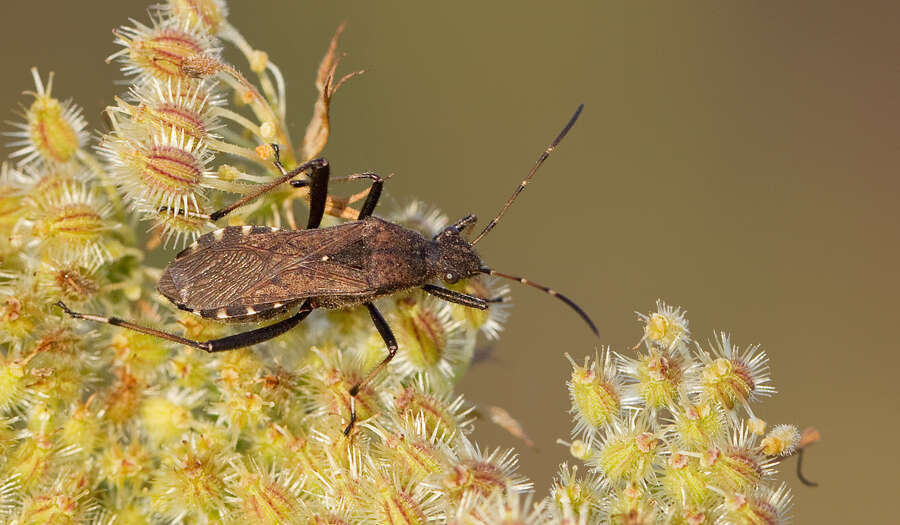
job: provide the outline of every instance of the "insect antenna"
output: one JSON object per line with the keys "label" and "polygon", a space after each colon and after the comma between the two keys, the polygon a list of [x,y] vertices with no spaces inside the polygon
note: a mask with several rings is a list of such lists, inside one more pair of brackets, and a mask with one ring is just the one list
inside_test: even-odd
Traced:
{"label": "insect antenna", "polygon": [[574,125],[583,109],[583,104],[580,104],[574,114],[560,133],[540,156],[535,165],[524,180],[520,184],[512,194],[496,217],[489,222],[481,232],[470,244],[474,245],[479,242],[482,238],[496,226],[514,201],[525,188],[543,163],[545,161]]}
{"label": "insect antenna", "polygon": [[550,288],[521,277],[511,275],[499,272],[489,268],[481,268],[480,272],[488,275],[510,279],[541,290],[562,301],[575,311],[588,325],[594,334],[599,338],[599,333],[593,321],[579,305],[567,297]]}

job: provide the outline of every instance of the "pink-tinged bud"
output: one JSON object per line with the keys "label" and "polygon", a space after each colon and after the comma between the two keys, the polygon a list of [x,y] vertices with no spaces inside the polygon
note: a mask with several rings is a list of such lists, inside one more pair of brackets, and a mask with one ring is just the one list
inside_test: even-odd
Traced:
{"label": "pink-tinged bud", "polygon": [[617,422],[608,433],[597,454],[592,457],[590,463],[601,469],[607,477],[614,481],[622,481],[639,482],[651,474],[653,466],[657,459],[657,449],[661,441],[652,433],[646,431],[646,422],[642,420],[633,420],[626,425]]}
{"label": "pink-tinged bud", "polygon": [[416,418],[420,413],[424,419],[424,423],[427,434],[433,433],[451,435],[455,433],[464,434],[470,432],[472,427],[471,414],[475,407],[466,407],[463,397],[449,398],[429,393],[427,386],[421,383],[418,385],[405,388],[394,399],[395,411],[400,418]]}
{"label": "pink-tinged bud", "polygon": [[752,345],[742,351],[730,342],[730,336],[721,332],[717,337],[712,349],[712,354],[701,352],[700,356],[704,363],[700,373],[700,383],[698,389],[705,397],[718,403],[727,410],[733,410],[739,406],[744,406],[759,397],[773,394],[775,390],[770,384],[768,359],[764,351],[760,350],[758,345]]}
{"label": "pink-tinged bud", "polygon": [[190,137],[199,142],[213,137],[212,133],[219,125],[212,110],[222,102],[211,83],[205,82],[186,83],[169,81],[164,83],[156,80],[132,88],[130,95],[138,104],[134,105],[117,98],[118,105],[109,109],[112,113],[128,115],[132,122],[146,129],[148,136],[164,136],[170,134],[172,129],[176,130],[176,135]]}
{"label": "pink-tinged bud", "polygon": [[731,493],[726,495],[725,500],[719,507],[722,512],[721,519],[729,523],[749,524],[781,525],[789,522],[789,512],[792,505],[792,497],[786,485],[782,484],[778,489],[773,490],[763,486],[745,493]]}
{"label": "pink-tinged bud", "polygon": [[250,468],[236,461],[231,464],[235,473],[229,480],[229,492],[233,495],[228,498],[238,509],[239,522],[266,525],[299,524],[304,522],[305,506],[299,497],[304,484],[288,471],[273,473],[266,472],[258,467]]}
{"label": "pink-tinged bud", "polygon": [[727,490],[738,491],[744,491],[755,487],[766,478],[772,474],[774,461],[766,458],[760,453],[759,446],[755,444],[756,437],[748,432],[747,427],[742,427],[733,433],[730,443],[716,450],[715,461],[700,463],[708,469],[714,486]]}
{"label": "pink-tinged bud", "polygon": [[459,460],[449,469],[449,473],[444,476],[442,484],[450,499],[455,502],[459,502],[466,494],[473,494],[467,497],[486,497],[496,492],[505,490],[515,492],[523,492],[531,489],[532,485],[527,479],[516,473],[517,459],[513,450],[502,451],[498,449],[488,453],[483,453],[462,436],[459,448]]}
{"label": "pink-tinged bud", "polygon": [[620,356],[621,369],[635,384],[629,385],[646,404],[649,408],[665,408],[675,405],[682,390],[682,384],[687,364],[681,352],[671,352],[653,347],[648,354],[639,354],[636,360]]}
{"label": "pink-tinged bud", "polygon": [[169,134],[155,136],[151,141],[140,142],[124,137],[109,135],[105,137],[101,151],[108,160],[119,185],[128,198],[139,210],[153,214],[164,213],[176,215],[181,213],[200,214],[198,199],[202,200],[206,180],[209,176],[206,167],[212,158],[205,145],[170,128]]}
{"label": "pink-tinged bud", "polygon": [[186,63],[198,56],[207,56],[213,49],[209,35],[201,31],[178,24],[177,20],[172,19],[149,26],[136,22],[134,27],[125,27],[115,31],[116,42],[125,48],[111,56],[107,60],[119,59],[122,63],[122,71],[129,75],[136,75],[144,80],[155,78],[164,81],[168,80],[190,82],[194,75],[186,73],[183,69]]}

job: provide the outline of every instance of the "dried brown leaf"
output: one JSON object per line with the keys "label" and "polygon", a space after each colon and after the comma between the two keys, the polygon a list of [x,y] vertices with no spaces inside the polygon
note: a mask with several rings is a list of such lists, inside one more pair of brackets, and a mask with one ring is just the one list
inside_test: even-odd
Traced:
{"label": "dried brown leaf", "polygon": [[335,74],[342,56],[337,50],[339,38],[346,24],[342,23],[336,31],[330,43],[329,48],[320,64],[317,74],[315,85],[319,93],[312,118],[306,129],[300,152],[301,161],[306,161],[319,155],[326,145],[330,132],[330,104],[333,96],[344,82],[364,71],[357,71],[344,76],[335,83]]}
{"label": "dried brown leaf", "polygon": [[486,406],[486,410],[492,422],[496,424],[514,436],[522,440],[528,447],[533,448],[535,444],[526,433],[521,424],[515,419],[503,408],[495,406]]}

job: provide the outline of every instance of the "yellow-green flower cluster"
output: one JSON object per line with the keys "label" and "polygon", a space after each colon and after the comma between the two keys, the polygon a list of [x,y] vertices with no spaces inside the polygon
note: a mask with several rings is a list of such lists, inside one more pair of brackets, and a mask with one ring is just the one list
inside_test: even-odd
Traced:
{"label": "yellow-green flower cluster", "polygon": [[[115,32],[120,49],[115,55],[132,86],[107,111],[112,128],[92,149],[79,107],[56,98],[53,81],[33,71],[35,89],[11,136],[13,151],[0,176],[0,523],[416,523],[448,519],[473,502],[529,490],[532,484],[515,472],[515,455],[508,449],[484,451],[469,440],[472,409],[452,387],[471,362],[478,334],[497,336],[504,309],[474,316],[417,292],[399,294],[380,303],[401,345],[396,361],[351,400],[349,390],[386,356],[384,344],[365,315],[354,311],[316,312],[292,333],[254,348],[210,355],[139,333],[68,319],[55,304],[61,300],[81,310],[125,318],[200,340],[224,336],[228,328],[174,309],[154,291],[161,270],[146,265],[145,254],[173,237],[177,244],[215,227],[205,214],[255,191],[277,174],[268,143],[278,143],[287,167],[319,154],[328,138],[328,106],[342,79],[335,79],[338,56],[334,39],[318,71],[319,98],[302,142],[293,145],[287,128],[284,78],[265,52],[253,48],[228,21],[226,6],[221,0],[173,1],[157,7],[149,24],[136,22]],[[294,227],[294,201],[304,201],[306,190],[287,186],[229,215],[232,224],[247,222]],[[413,203],[394,216],[426,233],[447,223],[441,214]],[[364,191],[349,198],[329,197],[326,212],[335,217],[356,218],[353,203],[366,196]],[[220,49],[229,44],[243,54],[255,82],[221,59]],[[132,232],[132,218],[153,220],[160,228],[144,247]],[[458,284],[492,297],[505,293],[487,279]],[[344,435],[353,402],[359,418],[349,437]]]}
{"label": "yellow-green flower cluster", "polygon": [[604,350],[580,365],[574,362],[569,388],[575,424],[570,451],[575,458],[585,462],[590,473],[577,477],[575,468],[563,466],[546,507],[559,519],[571,523],[632,523],[737,524],[786,523],[792,500],[785,485],[773,487],[773,471],[780,458],[797,452],[801,433],[792,425],[779,425],[766,435],[766,423],[752,414],[751,403],[761,396],[772,395],[767,356],[756,344],[740,350],[725,333],[717,334],[709,344],[693,343],[684,312],[658,301],[656,312],[639,316],[645,331],[635,358]]}
{"label": "yellow-green flower cluster", "polygon": [[[73,321],[55,305],[61,300],[78,310],[128,319],[200,341],[225,336],[228,327],[175,309],[154,290],[161,271],[145,263],[145,254],[172,241],[179,245],[215,227],[207,214],[257,191],[279,174],[271,160],[275,142],[288,169],[321,153],[330,135],[328,109],[337,88],[354,74],[337,77],[339,28],[316,74],[318,97],[302,140],[293,144],[288,127],[284,78],[266,52],[253,48],[229,21],[224,0],[171,0],[153,8],[151,21],[117,29],[115,54],[132,86],[107,109],[111,129],[92,146],[78,106],[55,97],[53,81],[32,70],[34,90],[11,136],[12,151],[0,174],[0,522],[96,524],[191,523],[316,524],[449,522],[457,525],[507,523],[782,523],[791,501],[786,488],[769,488],[773,465],[801,445],[797,428],[781,424],[766,435],[764,422],[752,414],[749,403],[772,393],[766,356],[755,346],[740,350],[722,333],[710,345],[693,347],[684,312],[660,303],[657,312],[643,316],[643,349],[633,359],[605,350],[575,367],[569,385],[575,422],[570,450],[587,467],[562,466],[549,497],[531,505],[531,483],[518,473],[512,449],[484,450],[470,440],[474,410],[453,388],[472,361],[478,337],[497,338],[507,314],[503,303],[483,312],[443,303],[419,291],[399,293],[378,302],[400,343],[397,358],[352,398],[349,391],[386,357],[384,343],[363,311],[317,311],[288,334],[249,349],[209,354],[115,326]],[[284,185],[228,215],[228,222],[296,228],[294,203],[308,198],[307,189]],[[447,224],[445,215],[414,202],[387,218],[431,236]],[[458,291],[485,297],[505,296],[508,290],[489,279],[473,278],[452,285]],[[327,214],[353,220],[365,191],[344,198],[328,196]],[[133,235],[135,219],[153,221],[157,228],[147,242]],[[222,59],[225,46],[236,48],[251,76]],[[506,414],[504,426],[523,436],[521,427]],[[358,417],[348,436],[344,432],[354,407]]]}

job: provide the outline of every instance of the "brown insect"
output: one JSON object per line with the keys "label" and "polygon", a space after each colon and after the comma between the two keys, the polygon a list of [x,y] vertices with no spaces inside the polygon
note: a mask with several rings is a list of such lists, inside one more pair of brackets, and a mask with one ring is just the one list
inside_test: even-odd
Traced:
{"label": "brown insect", "polygon": [[[176,306],[206,318],[242,322],[255,322],[289,312],[295,313],[272,324],[211,341],[195,341],[116,318],[75,312],[59,301],[57,305],[74,318],[112,324],[210,352],[229,350],[254,345],[281,335],[301,322],[315,308],[342,309],[364,304],[387,347],[388,355],[350,390],[351,399],[389,363],[398,350],[397,340],[373,300],[402,290],[418,288],[447,301],[482,310],[501,299],[479,297],[450,290],[430,283],[439,280],[450,283],[479,274],[488,274],[515,280],[550,293],[574,309],[597,335],[595,324],[577,304],[551,289],[528,280],[494,271],[483,264],[473,246],[493,229],[542,164],[575,123],[582,110],[581,105],[564,128],[546,150],[497,215],[471,243],[461,234],[476,222],[474,214],[464,217],[429,240],[409,229],[373,216],[385,180],[374,172],[349,177],[372,179],[372,186],[356,221],[319,229],[325,208],[330,172],[328,161],[321,157],[302,164],[288,172],[281,163],[275,145],[275,164],[283,175],[265,187],[206,217],[213,222],[286,181],[295,187],[310,186],[310,213],[306,230],[287,230],[258,226],[230,226],[206,234],[176,256],[159,279],[158,290]],[[357,417],[354,407],[344,433],[348,435]],[[310,180],[292,180],[307,171]]]}

